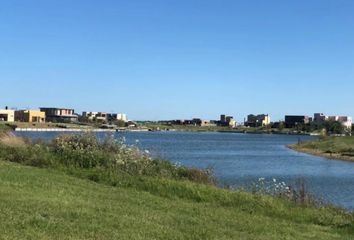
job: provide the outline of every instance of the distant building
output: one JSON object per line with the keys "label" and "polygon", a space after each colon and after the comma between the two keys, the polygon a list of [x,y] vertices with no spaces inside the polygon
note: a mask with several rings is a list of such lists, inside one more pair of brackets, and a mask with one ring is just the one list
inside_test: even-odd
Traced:
{"label": "distant building", "polygon": [[314,122],[319,123],[321,123],[327,121],[336,121],[342,123],[343,126],[350,129],[352,128],[352,117],[346,116],[327,116],[322,113],[315,113],[314,116]]}
{"label": "distant building", "polygon": [[126,114],[122,113],[112,113],[108,114],[108,121],[119,121],[128,122],[128,119]]}
{"label": "distant building", "polygon": [[220,122],[222,123],[226,123],[226,116],[227,115],[223,114],[221,115],[220,116]]}
{"label": "distant building", "polygon": [[245,126],[252,127],[257,127],[266,126],[270,124],[271,122],[270,116],[267,114],[263,114],[255,115],[251,114],[247,116],[247,121],[245,122]]}
{"label": "distant building", "polygon": [[300,124],[306,124],[310,123],[310,117],[303,115],[289,115],[285,116],[285,126],[288,128],[292,128]]}
{"label": "distant building", "polygon": [[228,116],[224,114],[220,115],[220,121],[218,123],[219,126],[223,126],[232,127],[232,128],[236,127],[237,122],[235,121],[237,120],[234,120],[233,116]]}
{"label": "distant building", "polygon": [[349,129],[352,129],[353,124],[352,117],[346,116],[339,116],[337,120],[337,121],[342,123],[343,126]]}
{"label": "distant building", "polygon": [[197,118],[194,118],[191,122],[192,125],[199,126],[203,126],[201,127],[206,126],[210,126],[210,122],[209,120],[205,120]]}
{"label": "distant building", "polygon": [[322,113],[315,113],[314,116],[313,121],[317,123],[320,123],[326,121],[328,117],[326,116]]}
{"label": "distant building", "polygon": [[14,122],[15,120],[15,111],[13,110],[11,110],[6,107],[5,109],[0,109],[0,121],[3,122]]}
{"label": "distant building", "polygon": [[103,112],[98,112],[95,117],[95,121],[102,122],[106,122],[108,118],[107,117],[107,113]]}
{"label": "distant building", "polygon": [[183,120],[179,119],[175,120],[159,121],[158,122],[159,124],[170,125],[184,125],[201,126],[216,126],[216,124],[212,123],[208,120],[204,120],[199,118],[193,118],[195,119],[187,120]]}
{"label": "distant building", "polygon": [[45,112],[47,122],[75,122],[78,120],[78,116],[74,113],[74,109],[64,108],[47,108],[44,107],[40,108],[40,111]]}
{"label": "distant building", "polygon": [[46,117],[45,112],[44,112],[37,110],[19,110],[15,111],[15,121],[22,122],[27,122],[31,123],[33,122],[38,123],[42,123],[46,121]]}
{"label": "distant building", "polygon": [[105,122],[109,121],[110,114],[108,114],[104,112],[86,112],[85,110],[82,114],[81,121],[90,121]]}
{"label": "distant building", "polygon": [[82,112],[82,117],[84,120],[93,121],[94,121],[96,116],[98,113],[99,112],[89,112],[86,111]]}

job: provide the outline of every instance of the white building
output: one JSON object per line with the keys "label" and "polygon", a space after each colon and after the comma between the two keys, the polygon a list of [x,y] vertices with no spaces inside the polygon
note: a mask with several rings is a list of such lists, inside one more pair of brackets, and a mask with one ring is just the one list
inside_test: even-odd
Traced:
{"label": "white building", "polygon": [[350,128],[351,130],[353,122],[352,121],[352,117],[346,116],[338,116],[338,117],[337,121],[341,122],[346,128]]}
{"label": "white building", "polygon": [[123,113],[118,113],[117,115],[117,119],[122,121],[127,122],[128,120],[127,115]]}
{"label": "white building", "polygon": [[4,109],[0,109],[0,121],[7,122],[14,122],[15,120],[15,112],[14,110]]}
{"label": "white building", "polygon": [[112,114],[108,114],[108,117],[109,121],[119,121],[128,122],[128,119],[126,114],[122,113],[110,113]]}

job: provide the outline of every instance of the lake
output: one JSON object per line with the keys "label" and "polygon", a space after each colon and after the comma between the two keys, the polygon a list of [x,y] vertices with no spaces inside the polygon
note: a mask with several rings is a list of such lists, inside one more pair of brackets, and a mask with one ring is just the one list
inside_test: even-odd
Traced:
{"label": "lake", "polygon": [[[354,210],[354,163],[328,159],[296,152],[287,148],[287,144],[314,139],[310,136],[254,134],[222,133],[166,132],[125,132],[123,133],[114,133],[117,138],[125,137],[127,144],[133,144],[144,150],[149,150],[153,156],[165,159],[185,165],[200,168],[213,167],[215,173],[221,183],[239,187],[248,187],[257,182],[260,177],[271,181],[274,177],[278,181],[283,181],[288,184],[293,184],[298,178],[304,178],[309,190],[319,197],[338,206]],[[62,133],[48,132],[17,132],[16,135],[39,139],[48,140]],[[103,137],[104,133],[97,133],[98,137]]]}

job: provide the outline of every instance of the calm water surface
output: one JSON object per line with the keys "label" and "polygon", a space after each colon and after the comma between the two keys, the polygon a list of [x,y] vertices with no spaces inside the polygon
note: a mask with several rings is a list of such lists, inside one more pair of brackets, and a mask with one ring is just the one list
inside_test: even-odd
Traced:
{"label": "calm water surface", "polygon": [[[136,144],[142,149],[149,150],[153,156],[171,160],[189,166],[204,168],[212,166],[217,176],[222,183],[238,186],[249,186],[261,177],[271,180],[272,178],[292,184],[299,178],[304,178],[310,190],[319,197],[339,206],[354,210],[354,163],[327,159],[296,152],[286,148],[287,144],[313,139],[309,136],[300,136],[222,133],[195,133],[173,132],[131,132],[129,133],[115,133],[116,138],[125,137],[128,144]],[[33,138],[50,139],[58,135],[58,133],[40,132],[18,132],[17,135],[26,136]],[[105,134],[98,134],[101,138]]]}

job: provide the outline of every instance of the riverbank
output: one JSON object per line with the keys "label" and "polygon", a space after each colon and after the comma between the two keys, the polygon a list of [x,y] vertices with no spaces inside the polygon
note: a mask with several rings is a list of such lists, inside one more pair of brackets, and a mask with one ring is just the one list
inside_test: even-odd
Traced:
{"label": "riverbank", "polygon": [[236,133],[259,134],[273,134],[296,135],[320,135],[316,132],[310,133],[287,128],[281,129],[265,127],[240,127],[234,128],[219,126],[203,126],[181,125],[174,125],[152,124],[146,124],[142,125],[152,131],[169,131],[192,132],[211,132],[232,133]]}
{"label": "riverbank", "polygon": [[23,132],[94,132],[116,132],[114,131],[122,132],[126,131],[135,132],[145,132],[149,131],[154,132],[207,132],[235,133],[254,134],[272,134],[295,135],[319,135],[316,133],[310,133],[299,131],[295,131],[292,129],[282,129],[282,130],[265,127],[253,128],[255,127],[242,127],[234,128],[215,126],[197,126],[175,125],[149,124],[145,124],[134,127],[119,127],[114,125],[100,124],[66,123],[29,123],[17,122],[15,123],[0,123],[0,130],[11,130]]}
{"label": "riverbank", "polygon": [[249,193],[216,188],[211,172],[177,166],[165,161],[154,160],[139,151],[111,141],[98,142],[93,137],[63,136],[49,144],[31,144],[17,138],[13,139],[9,136],[0,145],[0,217],[0,229],[3,238],[10,239],[28,238],[33,239],[209,239],[350,239],[354,233],[354,215],[339,209],[327,206],[318,207],[306,202],[295,203],[280,196],[268,196],[258,193]]}
{"label": "riverbank", "polygon": [[331,159],[341,160],[354,162],[354,137],[352,136],[350,137],[331,137],[321,138],[317,140],[295,144],[289,145],[287,146],[291,149],[301,152]]}
{"label": "riverbank", "polygon": [[145,132],[150,130],[143,127],[119,127],[115,125],[101,124],[93,124],[71,123],[30,123],[17,122],[13,123],[0,123],[0,131],[9,131],[11,130],[21,132],[115,132],[128,131]]}

